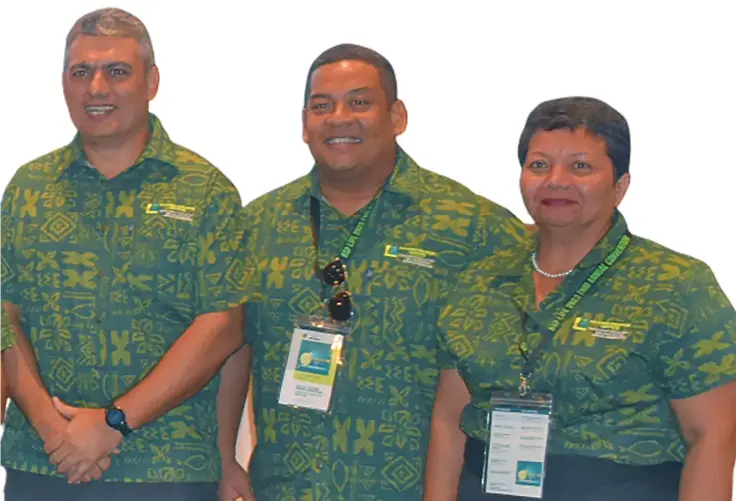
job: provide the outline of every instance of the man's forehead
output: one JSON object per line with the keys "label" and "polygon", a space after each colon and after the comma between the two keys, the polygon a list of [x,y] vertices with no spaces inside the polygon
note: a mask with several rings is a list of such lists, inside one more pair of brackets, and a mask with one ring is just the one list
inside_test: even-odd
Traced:
{"label": "man's forehead", "polygon": [[69,55],[69,64],[78,64],[82,62],[103,62],[122,61],[131,63],[140,58],[140,49],[137,42],[134,38],[113,36],[90,36],[84,35],[75,39],[70,46]]}
{"label": "man's forehead", "polygon": [[317,68],[312,75],[312,86],[341,82],[345,83],[350,82],[359,82],[357,87],[374,87],[380,85],[380,73],[378,69],[371,65],[362,61],[350,60],[345,60],[334,63],[330,63]]}

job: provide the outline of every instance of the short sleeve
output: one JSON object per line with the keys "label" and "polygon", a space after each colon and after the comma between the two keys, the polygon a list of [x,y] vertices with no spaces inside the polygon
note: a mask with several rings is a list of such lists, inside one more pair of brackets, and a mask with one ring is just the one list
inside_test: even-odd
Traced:
{"label": "short sleeve", "polygon": [[254,256],[248,250],[248,235],[245,229],[240,196],[234,185],[223,174],[219,173],[214,182],[201,224],[197,277],[198,288],[197,293],[197,315],[226,310],[242,305],[252,292],[255,265]]}
{"label": "short sleeve", "polygon": [[10,320],[10,316],[7,312],[4,307],[0,306],[1,318],[1,323],[0,327],[1,331],[1,350],[4,351],[9,348],[15,345],[16,343],[15,331]]}
{"label": "short sleeve", "polygon": [[260,285],[260,274],[258,270],[258,259],[260,248],[259,237],[264,210],[262,199],[257,199],[246,205],[242,211],[242,216],[247,242],[251,255],[255,257],[256,261],[253,265],[255,269],[253,275],[250,289],[251,293],[248,298],[245,308],[244,336],[246,344],[252,345],[255,337],[260,330],[261,314],[264,299]]}
{"label": "short sleeve", "polygon": [[3,300],[16,305],[20,305],[20,289],[18,283],[18,273],[14,242],[17,226],[13,213],[13,209],[17,203],[16,197],[18,189],[12,182],[3,193],[0,224],[0,296]]}
{"label": "short sleeve", "polygon": [[480,327],[469,318],[473,316],[474,308],[477,304],[477,290],[475,278],[480,263],[476,261],[470,261],[466,267],[456,278],[453,289],[444,300],[438,318],[437,332],[438,354],[438,362],[440,369],[457,369],[461,355],[466,355],[469,348],[472,344],[471,340],[478,334],[476,329]]}
{"label": "short sleeve", "polygon": [[667,314],[671,328],[663,330],[656,347],[655,375],[670,398],[677,399],[691,397],[736,379],[736,312],[707,265],[699,262],[691,269],[681,297],[668,309]]}

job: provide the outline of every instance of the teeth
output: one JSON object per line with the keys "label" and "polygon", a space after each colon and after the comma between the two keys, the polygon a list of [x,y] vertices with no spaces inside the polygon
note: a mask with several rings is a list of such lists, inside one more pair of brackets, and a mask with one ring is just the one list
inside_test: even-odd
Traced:
{"label": "teeth", "polygon": [[104,105],[102,106],[89,106],[85,107],[86,111],[91,114],[98,115],[99,115],[112,111],[114,108],[114,106],[108,105]]}
{"label": "teeth", "polygon": [[357,138],[347,137],[334,137],[336,138],[332,138],[328,139],[327,143],[330,144],[342,144],[347,143],[352,144],[356,144],[361,142],[361,140]]}

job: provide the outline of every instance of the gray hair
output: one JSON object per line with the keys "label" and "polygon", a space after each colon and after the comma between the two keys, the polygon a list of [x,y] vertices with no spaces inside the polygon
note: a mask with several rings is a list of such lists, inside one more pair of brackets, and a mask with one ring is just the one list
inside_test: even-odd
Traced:
{"label": "gray hair", "polygon": [[116,8],[104,8],[86,14],[77,20],[67,36],[66,41],[64,60],[64,70],[68,65],[70,47],[74,40],[80,36],[115,36],[135,39],[141,49],[146,71],[150,70],[155,64],[154,49],[147,28],[138,18],[124,10]]}

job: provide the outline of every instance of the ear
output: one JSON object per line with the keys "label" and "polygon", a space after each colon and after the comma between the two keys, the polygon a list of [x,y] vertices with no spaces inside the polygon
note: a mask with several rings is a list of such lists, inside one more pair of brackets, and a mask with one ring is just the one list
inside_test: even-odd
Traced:
{"label": "ear", "polygon": [[307,127],[307,110],[305,106],[302,111],[302,125],[303,141],[308,144],[309,137]]}
{"label": "ear", "polygon": [[158,68],[154,65],[149,71],[147,75],[147,80],[148,100],[150,101],[154,99],[157,94],[160,80],[160,76]]}
{"label": "ear", "polygon": [[403,134],[406,129],[408,121],[408,113],[405,105],[402,100],[397,99],[391,106],[390,114],[393,125],[393,130],[395,137]]}
{"label": "ear", "polygon": [[615,186],[615,206],[618,207],[625,195],[628,189],[630,182],[630,173],[625,173],[616,181]]}

